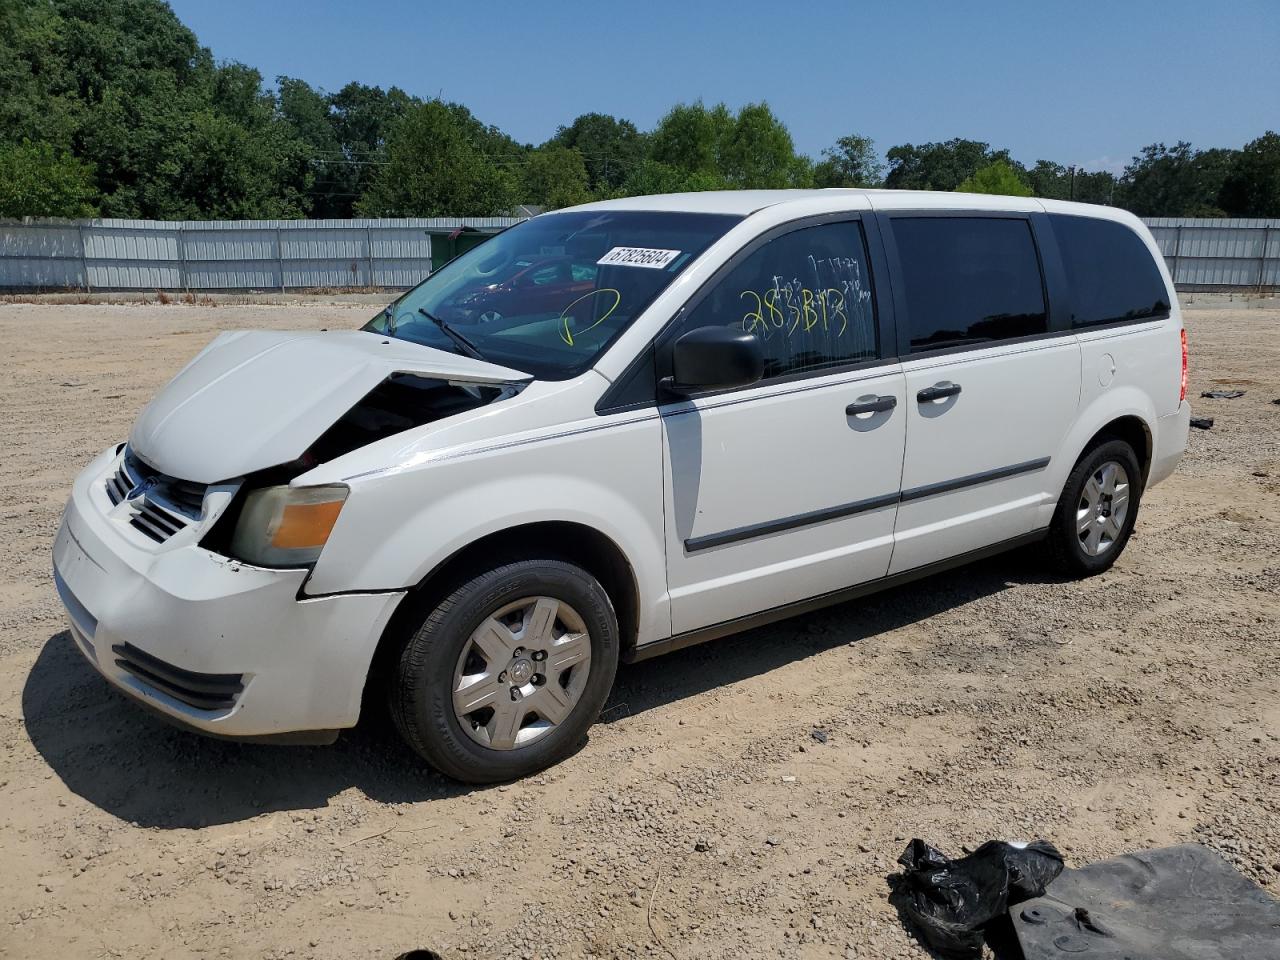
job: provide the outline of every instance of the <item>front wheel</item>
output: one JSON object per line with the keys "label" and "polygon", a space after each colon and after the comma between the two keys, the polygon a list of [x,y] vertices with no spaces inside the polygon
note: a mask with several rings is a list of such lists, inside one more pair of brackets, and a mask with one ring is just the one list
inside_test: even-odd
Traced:
{"label": "front wheel", "polygon": [[426,617],[405,644],[390,682],[391,713],[405,742],[442,773],[467,783],[490,783],[518,779],[561,761],[579,745],[609,696],[618,661],[618,625],[608,594],[593,576],[572,564],[550,560],[523,560],[477,575],[450,592]]}
{"label": "front wheel", "polygon": [[1142,491],[1141,467],[1131,446],[1123,440],[1109,440],[1088,451],[1077,464],[1068,478],[1048,533],[1047,544],[1050,559],[1059,570],[1077,576],[1088,576],[1105,571],[1114,563],[1126,545],[1135,524]]}

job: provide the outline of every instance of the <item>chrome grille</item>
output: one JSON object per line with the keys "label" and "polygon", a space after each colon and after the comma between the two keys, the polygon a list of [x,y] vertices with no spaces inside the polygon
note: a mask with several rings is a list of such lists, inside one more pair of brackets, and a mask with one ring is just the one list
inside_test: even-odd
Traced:
{"label": "chrome grille", "polygon": [[201,517],[207,485],[168,476],[152,469],[126,448],[118,467],[107,479],[105,485],[108,498],[113,506],[129,499],[130,492],[142,488],[141,492],[128,502],[133,511],[127,519],[130,525],[156,543],[163,543]]}

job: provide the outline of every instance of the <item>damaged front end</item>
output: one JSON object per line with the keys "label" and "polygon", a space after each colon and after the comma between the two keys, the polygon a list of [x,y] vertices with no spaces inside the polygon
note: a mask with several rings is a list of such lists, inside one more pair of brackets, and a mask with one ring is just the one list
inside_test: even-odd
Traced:
{"label": "damaged front end", "polygon": [[290,481],[313,468],[386,438],[515,396],[524,388],[522,383],[485,384],[453,382],[416,374],[393,373],[356,403],[294,461],[245,476],[228,506],[200,543],[205,548],[261,567],[301,567],[315,564],[346,499],[348,488],[341,484],[292,488]]}
{"label": "damaged front end", "polygon": [[305,568],[315,563],[350,491],[342,483],[309,488],[289,485],[298,476],[369,444],[516,396],[530,379],[517,371],[364,332],[306,334],[255,333],[222,335],[173,380],[142,413],[108,481],[108,494],[132,527],[160,545],[176,536],[233,559],[266,568]]}

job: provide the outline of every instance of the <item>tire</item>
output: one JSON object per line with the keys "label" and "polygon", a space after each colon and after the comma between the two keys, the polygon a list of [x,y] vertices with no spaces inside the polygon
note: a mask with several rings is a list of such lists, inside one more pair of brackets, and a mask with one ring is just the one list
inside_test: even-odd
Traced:
{"label": "tire", "polygon": [[[1122,552],[1134,528],[1142,494],[1142,470],[1133,448],[1124,440],[1108,439],[1085,452],[1068,477],[1046,538],[1046,552],[1051,565],[1061,572],[1076,577],[1092,576],[1110,568]],[[1121,509],[1121,496],[1127,494]]]}
{"label": "tire", "polygon": [[519,560],[476,575],[447,593],[406,640],[389,679],[389,707],[396,728],[410,747],[440,772],[457,780],[477,784],[504,782],[527,776],[562,761],[580,745],[602,709],[611,688],[619,659],[619,628],[609,595],[594,577],[572,564],[556,560]]}

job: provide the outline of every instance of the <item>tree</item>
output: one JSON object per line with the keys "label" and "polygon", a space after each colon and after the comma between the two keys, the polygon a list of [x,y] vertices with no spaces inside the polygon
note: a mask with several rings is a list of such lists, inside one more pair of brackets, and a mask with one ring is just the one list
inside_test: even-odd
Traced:
{"label": "tree", "polygon": [[92,201],[96,195],[92,167],[64,152],[59,152],[50,144],[25,141],[21,144],[0,146],[0,217],[19,218],[28,216],[78,218],[93,216],[95,212]]}
{"label": "tree", "polygon": [[727,181],[717,172],[705,171],[689,172],[652,159],[645,159],[624,181],[619,191],[621,196],[636,196],[656,194],[723,189],[727,188]]}
{"label": "tree", "polygon": [[173,219],[238,212],[242,216],[300,216],[306,212],[309,175],[305,147],[290,123],[276,113],[274,99],[263,90],[258,71],[240,64],[215,65],[211,55],[162,0],[0,0],[0,142],[44,142],[87,163],[95,182],[94,204],[107,216]]}
{"label": "tree", "polygon": [[1237,151],[1218,149],[1198,151],[1184,140],[1171,147],[1158,143],[1145,146],[1125,169],[1118,183],[1117,196],[1120,205],[1141,216],[1223,216],[1218,200]]}
{"label": "tree", "polygon": [[815,167],[813,175],[815,187],[877,187],[883,183],[884,167],[879,159],[872,138],[851,134],[837,140],[834,146],[824,149],[822,154],[823,158]]}
{"label": "tree", "polygon": [[1039,159],[1025,174],[1026,182],[1034,196],[1053,199],[1070,199],[1071,187],[1071,171],[1060,163]]}
{"label": "tree", "polygon": [[1219,205],[1229,216],[1248,217],[1280,217],[1280,134],[1269,130],[1262,136],[1249,143],[1235,156],[1219,193]]}
{"label": "tree", "polygon": [[354,201],[360,189],[358,165],[350,163],[339,139],[331,111],[330,98],[303,80],[281,76],[277,80],[277,108],[281,120],[291,128],[295,137],[305,149],[305,160],[309,181],[307,205],[311,216],[318,218],[346,218],[351,216]]}
{"label": "tree", "polygon": [[693,104],[678,104],[661,120],[651,137],[649,159],[686,175],[703,174],[723,176],[721,160],[721,148],[730,136],[734,121],[731,113],[723,103],[708,109],[699,101]]}
{"label": "tree", "polygon": [[907,144],[893,147],[886,153],[889,169],[884,185],[889,188],[952,191],[980,169],[997,161],[1003,161],[1017,172],[1021,168],[1011,158],[1007,150],[993,151],[987,143],[956,138],[949,141],[917,145]]}
{"label": "tree", "polygon": [[577,150],[549,143],[528,154],[522,173],[521,201],[553,209],[583,203],[592,199],[587,170],[582,156]]}
{"label": "tree", "polygon": [[775,188],[810,185],[813,171],[807,158],[797,155],[789,132],[765,103],[745,105],[735,116],[723,103],[708,108],[700,102],[677,105],[665,116],[651,136],[648,161],[623,186],[626,193],[649,192],[648,188],[660,183],[668,189],[685,190]]}
{"label": "tree", "polygon": [[[305,151],[299,149],[299,142],[268,126],[257,129],[249,128],[216,111],[204,110],[192,117],[189,131],[183,145],[185,151],[180,171],[174,181],[176,196],[189,198],[190,215],[221,219],[298,218],[306,215],[309,209],[307,191],[309,180]],[[284,176],[286,169],[292,171],[293,177]]]}
{"label": "tree", "polygon": [[316,174],[316,185],[313,189],[317,206],[331,210],[330,216],[349,217],[353,215],[356,202],[369,188],[385,155],[386,138],[389,130],[411,105],[422,103],[395,86],[387,90],[351,81],[336,92],[326,96],[328,122],[332,126],[338,146],[335,154],[323,153],[312,157],[312,164]]}
{"label": "tree", "polygon": [[549,142],[579,151],[587,172],[589,189],[597,196],[606,197],[616,193],[624,182],[643,162],[647,145],[646,137],[640,133],[632,122],[601,113],[588,113],[579,116],[568,126],[560,126]]}
{"label": "tree", "polygon": [[472,127],[462,120],[458,106],[435,101],[411,105],[391,126],[387,136],[385,160],[355,208],[363,216],[490,216],[503,214],[518,202],[516,186],[511,176],[471,142]]}
{"label": "tree", "polygon": [[805,158],[797,156],[792,138],[786,127],[764,102],[742,106],[718,152],[722,171],[732,186],[742,189],[772,189],[809,185],[812,181],[811,163]]}
{"label": "tree", "polygon": [[1034,196],[1047,198],[1106,204],[1112,203],[1115,191],[1116,177],[1108,171],[1087,171],[1040,159],[1033,167],[1025,172],[1024,180],[1030,187]]}
{"label": "tree", "polygon": [[1001,159],[980,169],[957,186],[956,191],[961,192],[1017,196],[1032,196],[1032,190],[1022,180],[1010,165]]}
{"label": "tree", "polygon": [[75,155],[94,164],[102,212],[109,216],[174,218],[199,213],[199,199],[180,196],[178,185],[194,115],[211,104],[215,70],[211,55],[161,0],[121,0],[107,4],[89,0],[51,0],[58,18],[49,35],[50,54],[66,68],[50,82],[53,95],[74,98],[77,104],[70,146]]}
{"label": "tree", "polygon": [[74,89],[67,53],[62,47],[61,36],[65,26],[52,3],[34,3],[27,0],[0,0],[0,138],[16,144],[24,140],[49,142],[62,151],[71,148],[73,134],[82,121],[82,108]]}

